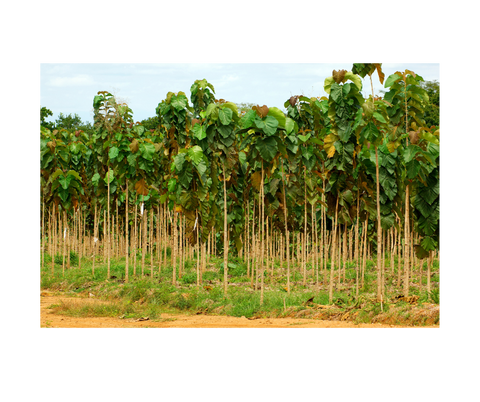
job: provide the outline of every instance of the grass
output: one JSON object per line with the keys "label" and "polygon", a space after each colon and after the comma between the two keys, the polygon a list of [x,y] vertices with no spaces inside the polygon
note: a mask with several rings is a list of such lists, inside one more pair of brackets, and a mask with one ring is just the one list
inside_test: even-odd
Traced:
{"label": "grass", "polygon": [[[56,312],[79,317],[114,317],[133,318],[148,317],[153,320],[160,319],[161,313],[206,314],[228,315],[238,317],[307,317],[329,319],[349,319],[359,323],[373,322],[381,316],[400,322],[409,322],[411,306],[407,303],[391,303],[390,299],[396,295],[395,288],[386,286],[386,300],[381,304],[375,301],[376,279],[373,262],[368,261],[364,284],[359,293],[359,298],[355,297],[355,268],[353,264],[347,264],[346,279],[348,283],[336,287],[333,297],[333,304],[329,310],[317,307],[329,305],[328,285],[312,285],[314,271],[308,270],[308,286],[302,286],[303,273],[293,269],[291,279],[291,292],[287,295],[285,269],[277,268],[273,277],[266,271],[263,304],[260,304],[260,292],[252,289],[247,273],[247,265],[237,257],[229,258],[229,284],[228,295],[225,299],[223,288],[223,258],[212,258],[203,274],[203,284],[197,287],[196,261],[186,261],[184,273],[178,277],[176,286],[172,285],[172,267],[154,265],[153,276],[149,264],[144,267],[145,276],[141,277],[141,261],[137,261],[136,275],[133,275],[133,264],[130,263],[129,281],[125,282],[125,259],[111,259],[110,276],[107,280],[107,265],[97,260],[93,276],[90,261],[82,258],[82,269],[74,268],[66,269],[63,276],[61,263],[56,265],[54,274],[51,273],[51,265],[47,263],[41,273],[41,288],[87,297],[90,293],[105,303],[85,303],[81,305],[72,302],[50,307]],[[430,294],[424,292],[419,295],[419,304],[430,302],[439,303],[438,289],[434,288]],[[412,287],[412,294],[419,294],[418,289]],[[312,297],[312,305],[305,304]],[[321,272],[318,278],[324,278]]]}

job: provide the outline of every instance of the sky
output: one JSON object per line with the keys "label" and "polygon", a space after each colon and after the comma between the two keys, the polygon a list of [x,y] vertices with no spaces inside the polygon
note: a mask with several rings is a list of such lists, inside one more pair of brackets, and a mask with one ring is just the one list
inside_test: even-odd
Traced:
{"label": "sky", "polygon": [[[284,103],[293,95],[300,95],[320,97],[327,95],[323,89],[325,79],[332,75],[332,71],[344,69],[351,72],[353,63],[165,63],[161,64],[87,63],[41,63],[40,68],[40,103],[52,111],[53,115],[47,120],[54,121],[60,113],[67,114],[78,114],[84,122],[93,122],[93,99],[98,91],[109,91],[121,101],[126,102],[133,111],[134,121],[138,121],[155,116],[155,108],[166,96],[168,92],[184,91],[190,101],[190,86],[198,79],[205,79],[214,86],[216,98],[239,103],[251,103],[284,109]],[[425,81],[440,80],[440,63],[387,63],[381,65],[386,78],[397,71],[411,70],[423,77]],[[363,96],[368,97],[371,93],[370,80],[367,76],[363,81]],[[383,89],[376,72],[373,76],[375,94]]]}

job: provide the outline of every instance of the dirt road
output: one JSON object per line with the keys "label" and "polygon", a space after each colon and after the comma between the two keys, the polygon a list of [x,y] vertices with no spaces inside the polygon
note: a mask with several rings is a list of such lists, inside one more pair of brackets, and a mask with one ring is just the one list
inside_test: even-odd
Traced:
{"label": "dirt road", "polygon": [[[42,291],[40,299],[41,323],[41,328],[412,328],[391,325],[375,324],[357,324],[347,321],[333,321],[297,318],[272,318],[250,319],[242,317],[199,315],[182,315],[162,314],[160,319],[153,320],[137,321],[133,319],[125,319],[110,317],[72,317],[56,314],[47,307],[64,302],[84,304],[85,303],[106,303],[100,300],[94,299],[51,295]],[[431,328],[438,328],[437,325]]]}

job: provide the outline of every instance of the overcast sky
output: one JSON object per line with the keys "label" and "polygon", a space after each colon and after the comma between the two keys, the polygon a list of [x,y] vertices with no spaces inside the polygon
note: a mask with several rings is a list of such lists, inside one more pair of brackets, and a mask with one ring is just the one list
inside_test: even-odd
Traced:
{"label": "overcast sky", "polygon": [[[331,76],[334,69],[351,71],[353,63],[300,63],[294,64],[256,63],[149,64],[55,63],[41,63],[40,68],[40,97],[41,105],[51,109],[54,115],[48,120],[54,121],[59,113],[68,114],[77,113],[83,121],[93,122],[93,99],[97,92],[105,90],[111,92],[119,99],[127,103],[133,112],[135,122],[155,115],[155,108],[166,96],[168,92],[185,92],[190,101],[190,88],[195,80],[205,78],[214,86],[216,98],[239,103],[251,103],[284,109],[283,103],[292,95],[319,96],[326,95],[323,88],[325,78]],[[397,71],[411,70],[420,75],[427,81],[439,80],[439,63],[399,63],[381,65],[386,78]],[[367,96],[372,92],[368,76],[364,81],[363,95]],[[377,94],[383,87],[374,73],[374,89]]]}

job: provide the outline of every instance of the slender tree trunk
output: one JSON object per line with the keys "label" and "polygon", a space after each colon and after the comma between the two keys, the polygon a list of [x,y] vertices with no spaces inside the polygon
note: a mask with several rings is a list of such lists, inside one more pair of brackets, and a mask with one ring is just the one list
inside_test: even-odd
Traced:
{"label": "slender tree trunk", "polygon": [[128,283],[129,277],[129,218],[128,214],[129,210],[129,200],[128,183],[128,179],[126,179],[126,190],[125,211],[126,215],[125,220],[125,254],[126,258],[125,273],[125,282]]}
{"label": "slender tree trunk", "polygon": [[375,146],[376,168],[376,188],[377,192],[376,196],[377,212],[377,301],[383,302],[383,298],[382,296],[383,292],[382,285],[381,262],[382,248],[382,229],[381,224],[380,201],[380,194],[379,171],[378,152],[378,148],[379,147]]}
{"label": "slender tree trunk", "polygon": [[330,274],[329,295],[329,304],[332,304],[333,300],[333,291],[334,277],[335,259],[336,239],[337,231],[338,209],[338,204],[339,198],[337,194],[336,208],[335,211],[335,218],[333,234],[332,245],[332,250],[331,267]]}
{"label": "slender tree trunk", "polygon": [[110,225],[110,175],[108,167],[107,168],[107,279],[110,279],[110,255],[111,243],[110,232],[111,234]]}
{"label": "slender tree trunk", "polygon": [[223,181],[224,203],[224,293],[225,297],[227,296],[228,288],[228,251],[229,246],[228,242],[227,211],[227,206],[226,183],[226,172],[225,165],[223,162]]}
{"label": "slender tree trunk", "polygon": [[405,209],[405,226],[404,233],[405,237],[404,254],[404,284],[403,288],[404,296],[408,298],[409,292],[409,285],[410,279],[409,275],[410,271],[410,238],[409,215],[409,184],[406,188]]}
{"label": "slender tree trunk", "polygon": [[283,162],[282,164],[282,171],[283,193],[284,212],[285,228],[286,251],[287,273],[287,294],[290,295],[290,261],[289,250],[290,246],[289,242],[288,219],[288,214],[286,198],[286,191]]}
{"label": "slender tree trunk", "polygon": [[264,262],[265,240],[265,226],[264,203],[264,175],[263,160],[262,160],[261,183],[260,191],[261,193],[261,232],[260,230],[261,236],[261,249],[260,262],[261,282],[261,286],[260,305],[263,305],[264,293]]}
{"label": "slender tree trunk", "polygon": [[174,203],[173,216],[173,251],[172,268],[173,266],[172,283],[175,287],[176,285],[176,275],[177,277],[176,268],[177,246],[178,241],[177,238],[177,219],[176,206]]}

